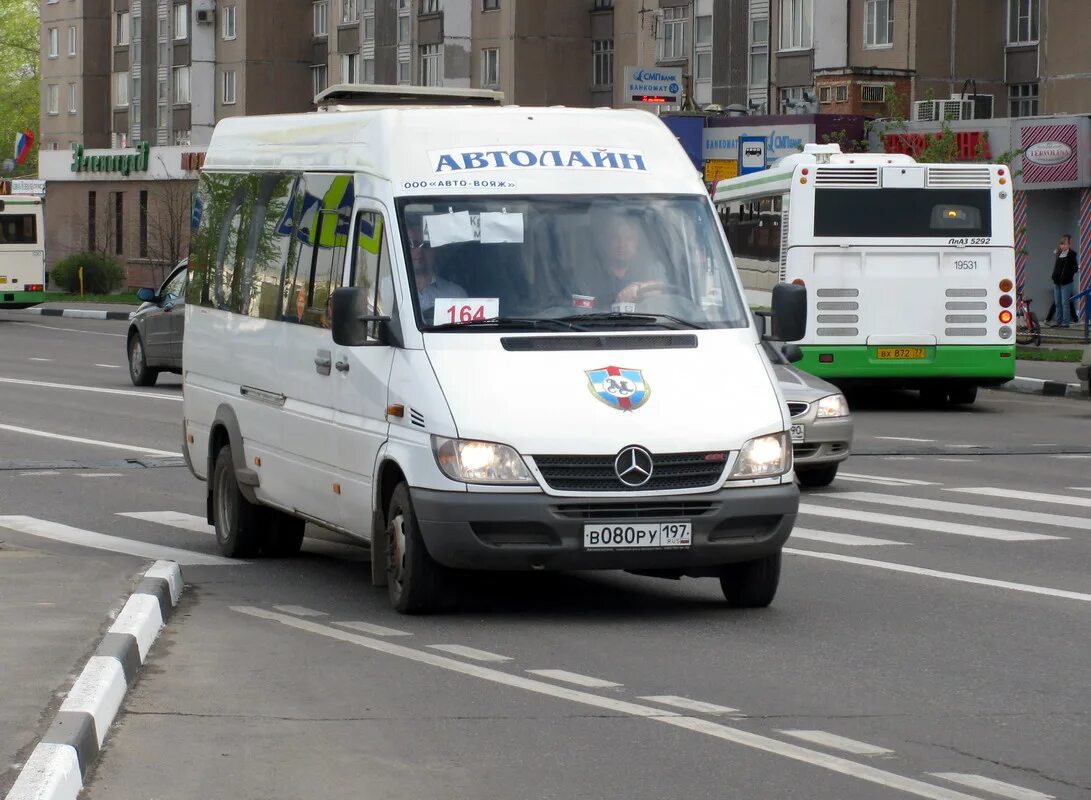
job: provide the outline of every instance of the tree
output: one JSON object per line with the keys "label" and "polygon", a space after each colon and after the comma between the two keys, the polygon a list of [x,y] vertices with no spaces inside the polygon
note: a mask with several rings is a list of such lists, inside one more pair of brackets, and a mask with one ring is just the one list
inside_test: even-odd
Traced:
{"label": "tree", "polygon": [[191,181],[160,181],[149,194],[147,214],[147,258],[154,263],[157,280],[161,282],[169,273],[188,253],[192,206],[195,185]]}
{"label": "tree", "polygon": [[[39,83],[39,22],[38,3],[34,0],[3,0],[0,4],[0,86],[4,87],[0,95],[0,162],[13,157],[16,135],[27,129],[37,132],[39,128],[40,94]],[[13,177],[19,177],[37,174],[38,155],[36,146],[24,164],[16,165]]]}

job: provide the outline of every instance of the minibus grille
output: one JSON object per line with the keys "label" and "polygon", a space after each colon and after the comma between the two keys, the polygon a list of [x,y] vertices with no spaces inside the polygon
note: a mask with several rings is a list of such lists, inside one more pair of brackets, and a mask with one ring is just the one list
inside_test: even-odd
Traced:
{"label": "minibus grille", "polygon": [[649,492],[714,487],[720,483],[726,462],[724,450],[711,453],[702,452],[665,454],[654,454],[652,475],[648,482],[640,486],[628,486],[620,480],[615,469],[616,455],[552,455],[534,456],[534,461],[544,479],[550,488],[560,491],[603,492]]}
{"label": "minibus grille", "polygon": [[989,188],[991,184],[991,169],[987,166],[951,165],[942,165],[927,167],[927,188],[934,188],[943,187],[950,188]]}
{"label": "minibus grille", "polygon": [[861,186],[879,186],[879,172],[877,167],[819,167],[816,172],[815,185],[848,187]]}
{"label": "minibus grille", "polygon": [[553,510],[557,515],[568,518],[584,520],[603,519],[665,518],[701,516],[713,512],[719,507],[718,503],[703,501],[652,502],[611,502],[605,505],[600,502],[596,504],[565,504],[555,506]]}

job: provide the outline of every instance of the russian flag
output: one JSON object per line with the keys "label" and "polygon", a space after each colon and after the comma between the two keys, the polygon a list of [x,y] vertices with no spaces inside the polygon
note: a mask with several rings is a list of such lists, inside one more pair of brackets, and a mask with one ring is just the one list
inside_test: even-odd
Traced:
{"label": "russian flag", "polygon": [[15,164],[24,164],[29,156],[35,140],[34,134],[31,130],[27,129],[22,133],[16,135],[15,159]]}

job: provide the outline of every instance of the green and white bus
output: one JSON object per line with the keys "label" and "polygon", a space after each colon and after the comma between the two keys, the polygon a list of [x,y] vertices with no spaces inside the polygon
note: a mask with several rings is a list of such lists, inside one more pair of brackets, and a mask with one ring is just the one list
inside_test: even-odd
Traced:
{"label": "green and white bus", "polygon": [[30,196],[0,195],[0,309],[26,308],[43,302],[45,293],[45,267],[43,209],[41,198]]}
{"label": "green and white bus", "polygon": [[973,403],[978,387],[1000,384],[1013,378],[1015,355],[1015,273],[1012,180],[1008,167],[985,164],[918,164],[910,156],[893,154],[842,154],[837,145],[809,145],[767,170],[718,182],[713,196],[751,305],[763,305],[776,282],[803,284],[808,290],[808,333],[800,343],[804,356],[798,367],[839,383],[863,382],[919,389],[930,402]]}

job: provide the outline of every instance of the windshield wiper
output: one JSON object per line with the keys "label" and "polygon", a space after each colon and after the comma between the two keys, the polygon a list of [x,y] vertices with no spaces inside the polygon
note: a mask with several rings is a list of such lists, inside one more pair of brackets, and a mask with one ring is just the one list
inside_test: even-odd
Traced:
{"label": "windshield wiper", "polygon": [[587,329],[566,319],[503,316],[471,320],[466,322],[444,323],[427,328],[424,332],[448,331],[471,327],[522,328],[535,328],[544,327],[553,329],[582,331]]}
{"label": "windshield wiper", "polygon": [[616,322],[631,323],[658,324],[668,328],[675,327],[694,329],[705,329],[702,325],[672,315],[657,313],[633,312],[601,312],[586,314],[577,314],[558,318],[559,321],[573,321],[600,322],[611,323]]}

